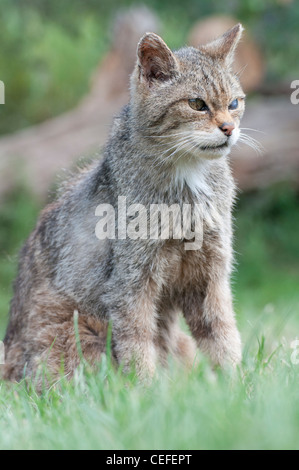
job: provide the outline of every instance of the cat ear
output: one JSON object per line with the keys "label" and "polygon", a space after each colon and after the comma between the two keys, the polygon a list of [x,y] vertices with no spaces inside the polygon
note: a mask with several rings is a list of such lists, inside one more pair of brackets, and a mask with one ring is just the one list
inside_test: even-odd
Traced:
{"label": "cat ear", "polygon": [[164,82],[172,78],[178,71],[178,63],[173,53],[159,36],[154,33],[146,33],[141,39],[138,45],[137,52],[137,57],[139,69],[139,75],[140,79],[146,81],[150,87],[155,80],[157,81]]}
{"label": "cat ear", "polygon": [[236,24],[233,28],[229,30],[220,37],[204,46],[199,48],[211,56],[216,59],[225,62],[226,66],[231,66],[233,62],[235,49],[241,37],[242,33],[244,29],[241,24]]}

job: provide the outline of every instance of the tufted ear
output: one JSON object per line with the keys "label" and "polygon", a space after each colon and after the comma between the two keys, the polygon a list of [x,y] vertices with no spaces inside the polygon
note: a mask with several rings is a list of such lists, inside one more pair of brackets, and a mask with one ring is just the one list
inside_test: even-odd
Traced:
{"label": "tufted ear", "polygon": [[171,79],[178,71],[178,63],[173,53],[159,36],[154,33],[146,33],[141,39],[138,45],[137,52],[137,57],[139,69],[139,79],[147,82],[150,87],[155,80],[156,81],[164,82]]}
{"label": "tufted ear", "polygon": [[241,37],[242,33],[244,29],[241,24],[238,24],[218,38],[204,46],[201,46],[200,49],[216,59],[224,62],[227,66],[231,66],[233,62],[234,58],[234,53],[237,45]]}

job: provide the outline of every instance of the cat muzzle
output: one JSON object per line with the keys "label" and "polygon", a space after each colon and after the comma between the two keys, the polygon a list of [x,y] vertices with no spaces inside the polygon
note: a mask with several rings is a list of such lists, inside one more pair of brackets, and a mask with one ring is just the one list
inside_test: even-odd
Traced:
{"label": "cat muzzle", "polygon": [[235,128],[235,126],[233,122],[225,122],[218,128],[227,136],[231,136],[233,131]]}

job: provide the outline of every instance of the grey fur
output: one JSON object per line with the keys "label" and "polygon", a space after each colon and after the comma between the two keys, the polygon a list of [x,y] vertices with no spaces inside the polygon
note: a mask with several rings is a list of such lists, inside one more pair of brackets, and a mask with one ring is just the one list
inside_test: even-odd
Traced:
{"label": "grey fur", "polygon": [[[137,63],[131,79],[131,101],[114,121],[102,161],[82,171],[64,185],[57,200],[42,213],[36,228],[23,248],[6,337],[6,362],[4,377],[18,381],[23,375],[33,376],[42,362],[46,362],[53,377],[57,376],[63,359],[66,372],[72,374],[79,361],[73,333],[73,312],[79,311],[79,329],[83,353],[89,362],[96,363],[104,351],[108,320],[112,320],[113,355],[118,363],[123,363],[126,372],[134,362],[138,376],[144,380],[153,375],[158,361],[166,364],[169,351],[192,365],[196,351],[194,343],[209,355],[214,364],[238,364],[241,359],[241,340],[235,324],[230,287],[232,260],[232,236],[231,213],[235,192],[235,187],[229,166],[228,155],[232,144],[236,142],[238,125],[244,110],[243,94],[239,82],[230,67],[232,53],[243,29],[239,25],[209,47],[184,48],[172,53],[161,39],[153,33],[146,34],[138,44]],[[117,208],[118,196],[127,196],[127,204],[139,203],[149,208],[151,204],[199,204],[203,209],[203,245],[200,250],[189,252],[184,249],[184,240],[98,240],[95,235],[95,209],[99,204],[108,203]],[[208,112],[194,111],[188,104],[188,98],[202,98],[210,108]],[[177,320],[181,310],[192,333],[193,339],[180,331]],[[226,137],[219,128],[228,119],[237,127],[232,137]],[[239,98],[238,109],[230,111],[227,107],[235,98]]]}

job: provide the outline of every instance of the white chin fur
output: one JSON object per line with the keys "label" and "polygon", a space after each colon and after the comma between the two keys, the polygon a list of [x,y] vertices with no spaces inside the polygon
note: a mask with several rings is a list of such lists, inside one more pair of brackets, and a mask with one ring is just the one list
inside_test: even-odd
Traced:
{"label": "white chin fur", "polygon": [[209,171],[209,164],[208,159],[194,159],[188,162],[181,162],[176,168],[175,180],[178,187],[182,189],[185,183],[189,187],[194,194],[198,194],[200,192],[204,193],[207,197],[211,195],[211,190],[210,186],[207,181],[207,175]]}
{"label": "white chin fur", "polygon": [[[195,148],[193,152],[193,156],[197,158],[202,158],[208,160],[219,159],[217,158],[225,157],[229,154],[231,150],[233,145],[235,145],[240,135],[240,131],[237,127],[233,132],[232,136],[230,137],[228,146],[221,148],[214,148],[208,149]],[[209,145],[217,145],[217,144],[221,145],[222,139],[217,141],[217,137],[219,137],[219,133],[217,136],[216,132],[219,132],[218,129],[213,133],[215,136],[215,140]],[[223,140],[223,135],[222,132],[220,136]]]}
{"label": "white chin fur", "polygon": [[207,150],[194,149],[192,156],[193,158],[187,158],[177,161],[175,177],[176,183],[180,188],[186,183],[194,194],[203,193],[209,196],[211,193],[211,188],[207,180],[207,176],[209,173],[209,167],[213,163],[209,161],[223,157],[226,157],[230,152],[232,147],[237,141],[240,133],[239,129],[235,129],[233,134],[231,137],[229,146],[221,149]]}
{"label": "white chin fur", "polygon": [[196,156],[204,159],[211,160],[216,159],[227,156],[230,152],[231,150],[231,146],[221,149],[201,150],[198,151]]}

